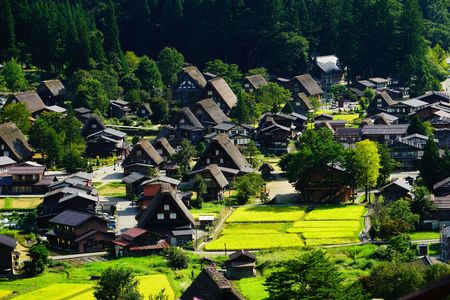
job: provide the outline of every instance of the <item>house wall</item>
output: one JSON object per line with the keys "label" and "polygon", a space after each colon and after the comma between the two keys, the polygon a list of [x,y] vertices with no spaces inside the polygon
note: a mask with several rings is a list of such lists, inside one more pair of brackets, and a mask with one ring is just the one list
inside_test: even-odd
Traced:
{"label": "house wall", "polygon": [[13,267],[13,251],[9,248],[5,246],[1,245],[0,246],[0,272],[4,271],[2,270],[12,269]]}

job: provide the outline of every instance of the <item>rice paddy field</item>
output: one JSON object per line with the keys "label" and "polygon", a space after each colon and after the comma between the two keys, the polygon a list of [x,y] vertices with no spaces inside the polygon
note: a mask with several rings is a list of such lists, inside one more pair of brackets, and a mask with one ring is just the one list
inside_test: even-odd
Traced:
{"label": "rice paddy field", "polygon": [[31,299],[36,300],[46,300],[50,299],[55,300],[69,299],[85,293],[92,289],[92,284],[54,284],[47,287],[39,289],[33,291],[13,298],[13,299],[18,300],[27,300]]}
{"label": "rice paddy field", "polygon": [[0,299],[3,299],[10,296],[10,294],[11,296],[13,292],[9,290],[0,290]]}
{"label": "rice paddy field", "polygon": [[30,197],[28,198],[0,198],[0,210],[5,210],[24,209],[34,209],[43,201],[42,198],[36,198]]}
{"label": "rice paddy field", "polygon": [[122,198],[126,197],[126,187],[124,183],[120,182],[113,182],[108,184],[100,185],[98,188],[100,196],[118,197],[122,197]]}
{"label": "rice paddy field", "polygon": [[204,246],[206,251],[235,250],[243,249],[252,250],[259,250],[277,248],[287,248],[314,245],[325,245],[348,244],[359,242],[359,235],[364,225],[364,215],[367,208],[357,205],[325,205],[314,207],[309,210],[305,207],[297,206],[250,206],[237,208],[227,220],[224,228],[216,239]]}

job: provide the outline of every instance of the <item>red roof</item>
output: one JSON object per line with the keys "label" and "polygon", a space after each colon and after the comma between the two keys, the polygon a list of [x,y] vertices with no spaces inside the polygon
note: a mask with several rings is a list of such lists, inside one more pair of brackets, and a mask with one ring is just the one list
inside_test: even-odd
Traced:
{"label": "red roof", "polygon": [[160,240],[157,244],[141,246],[130,247],[129,250],[132,251],[136,251],[151,250],[155,250],[169,248],[169,246],[168,242],[164,240]]}
{"label": "red roof", "polygon": [[138,227],[134,227],[134,228],[129,229],[123,233],[122,234],[121,236],[128,240],[132,240],[137,237],[147,232],[147,230]]}

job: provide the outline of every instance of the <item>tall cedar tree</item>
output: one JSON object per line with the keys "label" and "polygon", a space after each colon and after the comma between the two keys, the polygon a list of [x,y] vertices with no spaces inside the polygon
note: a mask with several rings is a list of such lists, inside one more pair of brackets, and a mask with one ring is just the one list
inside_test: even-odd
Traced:
{"label": "tall cedar tree", "polygon": [[14,25],[14,14],[13,16],[10,0],[0,0],[0,61],[6,60],[10,58],[16,54],[16,48],[15,50],[16,42],[15,32]]}
{"label": "tall cedar tree", "polygon": [[419,165],[420,176],[422,177],[427,188],[431,190],[434,184],[440,180],[440,176],[439,172],[440,168],[440,160],[439,149],[435,142],[432,136],[427,139],[428,140],[424,148],[424,153]]}

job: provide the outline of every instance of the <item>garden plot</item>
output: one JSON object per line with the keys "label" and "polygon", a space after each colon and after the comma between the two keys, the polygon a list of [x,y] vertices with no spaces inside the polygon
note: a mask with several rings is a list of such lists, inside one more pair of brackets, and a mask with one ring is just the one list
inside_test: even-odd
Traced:
{"label": "garden plot", "polygon": [[301,219],[305,213],[305,207],[293,206],[247,206],[243,207],[240,207],[235,210],[231,216],[227,219],[226,223],[234,223],[239,222],[243,223],[248,222],[291,222],[296,221]]}
{"label": "garden plot", "polygon": [[68,299],[72,297],[75,297],[81,294],[85,294],[82,292],[87,292],[92,288],[92,284],[53,284],[53,285],[30,292],[14,298],[16,300],[27,300],[31,299],[36,300],[48,300],[50,299],[55,300],[59,300]]}
{"label": "garden plot", "polygon": [[139,291],[144,297],[145,300],[151,295],[155,296],[157,294],[162,290],[164,290],[164,293],[168,296],[168,300],[172,300],[176,298],[173,290],[166,276],[162,274],[156,274],[158,275],[153,275],[139,276],[135,278],[139,280]]}

